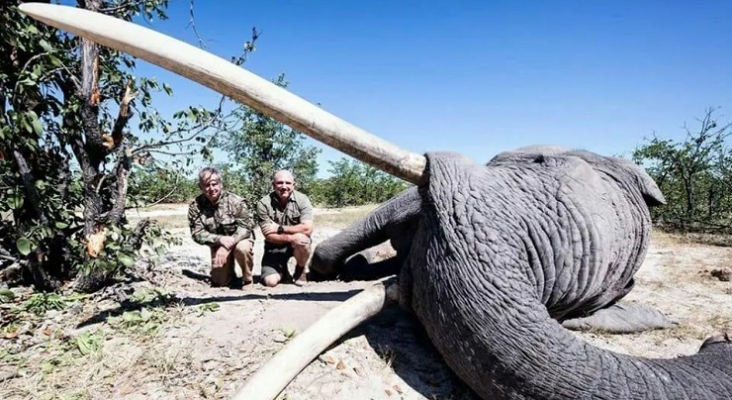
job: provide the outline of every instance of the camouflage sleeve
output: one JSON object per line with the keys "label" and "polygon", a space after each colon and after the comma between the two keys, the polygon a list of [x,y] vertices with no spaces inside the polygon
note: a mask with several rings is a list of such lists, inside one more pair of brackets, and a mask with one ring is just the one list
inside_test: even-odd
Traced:
{"label": "camouflage sleeve", "polygon": [[299,200],[298,204],[300,205],[301,218],[300,216],[301,221],[313,221],[314,219],[312,205],[309,199],[306,195],[302,195],[302,199],[297,199]]}
{"label": "camouflage sleeve", "polygon": [[260,199],[257,203],[256,214],[256,221],[260,228],[264,227],[266,225],[271,222],[272,222],[269,217],[269,213],[266,205],[263,200]]}
{"label": "camouflage sleeve", "polygon": [[233,208],[236,212],[235,218],[237,227],[236,230],[232,236],[237,242],[252,236],[252,230],[254,225],[253,218],[243,198],[236,198],[236,203]]}
{"label": "camouflage sleeve", "polygon": [[209,246],[218,244],[218,241],[221,236],[207,231],[200,216],[201,212],[195,199],[189,206],[188,217],[189,225],[193,241],[199,244]]}

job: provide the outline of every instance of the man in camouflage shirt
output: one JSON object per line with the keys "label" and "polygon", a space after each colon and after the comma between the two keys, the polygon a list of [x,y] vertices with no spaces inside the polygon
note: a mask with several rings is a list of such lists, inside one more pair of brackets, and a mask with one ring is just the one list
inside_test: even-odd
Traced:
{"label": "man in camouflage shirt", "polygon": [[235,260],[239,265],[242,271],[243,286],[247,287],[253,280],[253,249],[254,237],[252,230],[254,225],[252,217],[247,208],[243,199],[235,194],[223,190],[223,184],[220,172],[216,168],[208,167],[201,170],[199,174],[199,187],[203,193],[193,200],[189,206],[188,217],[192,239],[197,243],[209,246],[211,250],[211,281],[213,286],[228,286],[238,281],[235,271]]}
{"label": "man in camouflage shirt", "polygon": [[[275,173],[272,183],[273,191],[259,200],[256,211],[257,221],[265,238],[261,277],[264,285],[273,287],[281,282],[286,283],[293,282],[299,285],[306,281],[306,274],[305,267],[310,255],[311,236],[313,228],[313,212],[311,202],[305,194],[295,190],[295,183],[292,175],[289,171],[283,170]],[[289,272],[287,263],[293,255],[296,261],[294,277]]]}

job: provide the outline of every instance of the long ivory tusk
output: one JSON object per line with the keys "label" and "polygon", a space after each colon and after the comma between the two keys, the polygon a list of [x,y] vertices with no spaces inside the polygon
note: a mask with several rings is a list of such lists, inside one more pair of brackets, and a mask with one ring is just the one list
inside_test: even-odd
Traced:
{"label": "long ivory tusk", "polygon": [[76,35],[139,58],[183,76],[253,108],[258,111],[349,155],[393,175],[415,184],[422,183],[426,161],[424,156],[406,151],[343,120],[291,93],[224,59],[181,41],[133,23],[99,13],[70,6],[36,3],[24,3],[19,6],[20,11],[48,25],[71,32]]}
{"label": "long ivory tusk", "polygon": [[316,357],[342,336],[362,322],[376,314],[390,301],[396,301],[398,296],[398,288],[394,278],[390,278],[385,281],[378,282],[328,312],[301,334],[297,336],[275,355],[251,377],[232,399],[237,400],[270,400],[275,398],[289,383],[300,372]]}

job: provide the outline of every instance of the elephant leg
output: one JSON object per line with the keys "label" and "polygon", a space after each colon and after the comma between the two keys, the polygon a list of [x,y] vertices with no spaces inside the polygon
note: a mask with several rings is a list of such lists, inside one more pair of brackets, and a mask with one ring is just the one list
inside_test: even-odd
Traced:
{"label": "elephant leg", "polygon": [[561,322],[562,326],[569,330],[582,331],[596,330],[611,333],[634,333],[648,330],[669,328],[675,326],[678,322],[665,316],[660,312],[648,306],[636,303],[624,302],[617,302],[607,307],[598,310],[588,316],[576,318],[568,319]]}

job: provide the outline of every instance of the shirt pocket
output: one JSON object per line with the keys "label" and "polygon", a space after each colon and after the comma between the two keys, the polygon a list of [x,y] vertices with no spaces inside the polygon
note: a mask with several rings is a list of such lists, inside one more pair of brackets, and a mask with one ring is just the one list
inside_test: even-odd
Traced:
{"label": "shirt pocket", "polygon": [[208,232],[213,233],[217,233],[217,224],[215,218],[209,216],[203,215],[201,217],[203,223],[204,229]]}
{"label": "shirt pocket", "polygon": [[292,208],[287,210],[287,216],[292,225],[296,225],[300,223],[301,215],[301,211],[297,208]]}

